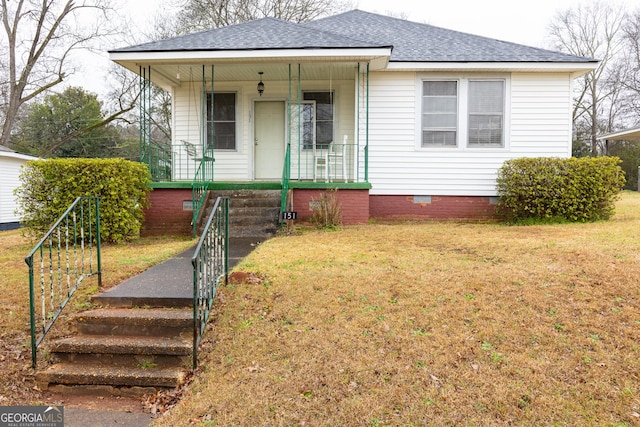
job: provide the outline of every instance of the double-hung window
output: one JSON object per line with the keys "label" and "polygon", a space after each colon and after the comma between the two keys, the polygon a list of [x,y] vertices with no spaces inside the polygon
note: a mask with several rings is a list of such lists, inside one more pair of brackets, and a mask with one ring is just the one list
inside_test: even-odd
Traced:
{"label": "double-hung window", "polygon": [[468,147],[503,147],[504,123],[504,81],[470,80],[468,86]]}
{"label": "double-hung window", "polygon": [[303,117],[304,127],[304,149],[312,149],[315,142],[315,149],[327,149],[333,140],[334,124],[334,103],[333,101],[334,95],[332,91],[309,91],[303,93],[303,101],[313,101],[313,103],[305,104]]}
{"label": "double-hung window", "polygon": [[214,93],[207,93],[207,120],[206,127],[208,147],[212,147],[217,150],[236,150],[236,93],[232,92],[216,92]]}
{"label": "double-hung window", "polygon": [[421,147],[464,147],[468,148],[485,147],[504,147],[505,133],[505,124],[506,83],[504,79],[481,79],[460,78],[453,80],[422,80],[421,115]]}
{"label": "double-hung window", "polygon": [[458,81],[423,81],[423,88],[422,117],[422,147],[435,146],[456,146],[457,142]]}

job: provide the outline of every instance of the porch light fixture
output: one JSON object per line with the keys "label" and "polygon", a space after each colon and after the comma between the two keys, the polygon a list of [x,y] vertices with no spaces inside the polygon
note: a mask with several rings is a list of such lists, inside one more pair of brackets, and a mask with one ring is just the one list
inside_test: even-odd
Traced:
{"label": "porch light fixture", "polygon": [[258,84],[257,85],[257,91],[261,97],[264,91],[264,82],[263,84],[262,79],[263,71],[259,72],[260,78],[260,80]]}

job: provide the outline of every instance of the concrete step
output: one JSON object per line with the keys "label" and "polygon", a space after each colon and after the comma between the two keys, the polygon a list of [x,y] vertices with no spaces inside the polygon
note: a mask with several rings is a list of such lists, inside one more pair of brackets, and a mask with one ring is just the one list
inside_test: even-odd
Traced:
{"label": "concrete step", "polygon": [[142,355],[177,355],[182,356],[191,354],[192,348],[192,340],[185,338],[175,338],[156,336],[117,336],[95,335],[79,335],[54,341],[50,346],[50,353],[109,354]]}
{"label": "concrete step", "polygon": [[213,190],[212,195],[214,200],[218,197],[228,197],[233,200],[234,199],[252,198],[253,199],[263,198],[272,199],[279,199],[281,195],[281,190]]}
{"label": "concrete step", "polygon": [[185,382],[188,374],[187,370],[182,367],[175,366],[162,368],[154,367],[143,368],[134,366],[129,367],[121,366],[106,366],[98,364],[59,363],[50,366],[46,369],[36,374],[36,382],[43,391],[54,385],[75,385],[79,386],[90,385],[103,386],[154,387],[173,388]]}
{"label": "concrete step", "polygon": [[145,309],[103,308],[75,314],[72,318],[77,332],[86,335],[121,335],[128,336],[132,335],[143,336],[177,336],[183,334],[191,334],[193,330],[193,310],[152,308]]}
{"label": "concrete step", "polygon": [[179,296],[163,297],[165,296],[137,296],[133,295],[124,297],[116,295],[100,294],[92,298],[92,303],[115,308],[133,308],[137,307],[158,308],[188,308],[193,306],[193,296],[188,296],[183,297]]}
{"label": "concrete step", "polygon": [[202,220],[198,227],[199,231],[203,228],[204,222],[210,213],[217,197],[221,196],[230,197],[230,231],[229,233],[231,237],[247,237],[251,236],[268,237],[274,235],[278,229],[280,206],[280,190],[231,190],[227,191],[211,191]]}
{"label": "concrete step", "polygon": [[252,237],[268,239],[269,238],[276,234],[278,229],[277,225],[268,226],[258,227],[254,226],[250,227],[248,226],[238,227],[230,229],[230,233],[231,237],[236,238],[245,238]]}
{"label": "concrete step", "polygon": [[230,221],[235,218],[240,217],[256,217],[263,218],[267,221],[274,221],[278,219],[278,215],[281,207],[266,206],[268,207],[238,207],[230,208]]}
{"label": "concrete step", "polygon": [[42,389],[64,387],[68,391],[72,388],[88,387],[92,390],[97,389],[116,395],[127,387],[139,390],[162,387],[174,387],[184,382],[189,370],[193,348],[193,314],[191,310],[170,309],[114,308],[101,308],[75,314],[72,318],[77,335],[55,340],[49,344],[48,349],[53,364],[36,373],[36,380]]}
{"label": "concrete step", "polygon": [[50,353],[50,357],[49,361],[52,363],[70,363],[82,365],[86,365],[97,364],[103,366],[128,367],[138,367],[143,369],[150,368],[159,368],[176,366],[189,367],[192,362],[192,355],[170,355],[148,354],[124,354],[102,353],[70,353],[61,352],[57,353]]}

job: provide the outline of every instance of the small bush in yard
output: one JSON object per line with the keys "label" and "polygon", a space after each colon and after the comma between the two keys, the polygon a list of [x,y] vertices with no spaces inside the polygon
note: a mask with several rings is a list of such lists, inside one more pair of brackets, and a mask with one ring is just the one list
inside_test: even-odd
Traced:
{"label": "small bush in yard", "polygon": [[621,161],[616,157],[578,158],[541,158],[522,158],[507,160],[499,170],[497,178],[497,189],[499,198],[498,212],[508,220],[514,222],[530,219],[541,220],[561,220],[575,222],[587,222],[608,219],[613,215],[616,201],[625,182],[624,173],[619,165]]}
{"label": "small bush in yard", "polygon": [[336,195],[337,190],[329,190],[331,191],[321,193],[319,197],[311,200],[311,212],[312,210],[311,222],[315,224],[320,228],[332,229],[342,224],[342,214],[341,207]]}
{"label": "small bush in yard", "polygon": [[143,209],[149,205],[150,175],[146,165],[121,159],[96,159],[61,158],[29,161],[23,167],[20,174],[21,186],[16,189],[18,209],[28,233],[37,238],[43,235],[74,201],[78,196],[100,196],[101,235],[102,239],[109,242],[127,241],[138,237],[143,219]]}

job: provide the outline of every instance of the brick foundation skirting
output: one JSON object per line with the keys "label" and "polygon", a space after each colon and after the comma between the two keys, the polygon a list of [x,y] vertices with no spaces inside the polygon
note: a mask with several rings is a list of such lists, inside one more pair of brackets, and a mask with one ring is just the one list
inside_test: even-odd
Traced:
{"label": "brick foundation skirting", "polygon": [[[495,205],[490,197],[472,196],[400,196],[370,195],[368,190],[341,189],[335,193],[341,206],[343,224],[347,225],[368,223],[369,219],[388,220],[498,220],[495,210]],[[141,232],[141,236],[168,235],[191,236],[191,210],[185,210],[184,202],[191,202],[191,189],[156,189],[150,195],[151,207],[145,211],[145,219]],[[310,201],[319,198],[320,194],[328,190],[319,189],[293,189],[293,211],[297,212],[299,221],[307,221],[311,218]]]}
{"label": "brick foundation skirting", "polygon": [[141,236],[157,236],[161,235],[180,236],[190,236],[192,232],[191,226],[192,210],[185,210],[183,204],[185,201],[190,203],[192,198],[192,193],[190,189],[154,189],[150,194],[150,200],[151,204],[150,208],[145,211],[145,218],[141,232]]}
{"label": "brick foundation skirting", "polygon": [[[367,223],[369,219],[369,194],[368,190],[355,190],[345,189],[336,191],[335,194],[340,204],[342,215],[342,224],[347,225]],[[297,212],[299,220],[305,221],[311,218],[310,202],[314,199],[318,199],[322,193],[326,193],[326,190],[314,189],[293,189],[293,210]]]}
{"label": "brick foundation skirting", "polygon": [[376,195],[371,195],[369,201],[371,219],[396,220],[422,220],[426,219],[449,220],[493,220],[498,219],[495,210],[496,206],[492,198],[484,196],[401,196]]}

